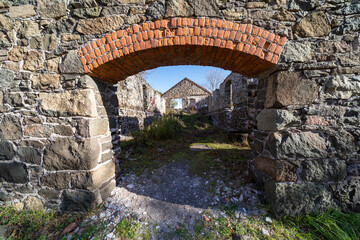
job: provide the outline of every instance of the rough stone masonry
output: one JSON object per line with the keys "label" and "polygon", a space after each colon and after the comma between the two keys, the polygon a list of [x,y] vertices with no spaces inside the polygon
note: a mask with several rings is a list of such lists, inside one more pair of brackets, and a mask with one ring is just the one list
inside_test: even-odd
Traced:
{"label": "rough stone masonry", "polygon": [[254,158],[249,165],[254,174],[264,185],[270,205],[275,214],[296,214],[331,208],[339,208],[350,211],[360,211],[359,97],[360,89],[360,55],[359,51],[360,5],[356,1],[298,0],[239,1],[233,0],[69,0],[2,0],[0,20],[0,114],[0,200],[26,208],[38,208],[83,209],[92,207],[104,200],[115,186],[114,175],[113,143],[117,143],[119,129],[117,97],[118,81],[144,70],[160,66],[186,64],[218,66],[249,77],[256,77],[258,82],[252,107],[248,107],[249,130]]}

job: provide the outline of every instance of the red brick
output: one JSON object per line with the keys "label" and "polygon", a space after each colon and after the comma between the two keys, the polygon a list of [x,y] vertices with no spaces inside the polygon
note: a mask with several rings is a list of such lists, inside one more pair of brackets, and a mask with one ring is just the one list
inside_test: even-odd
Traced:
{"label": "red brick", "polygon": [[206,31],[206,35],[204,35],[210,37],[212,34],[212,29],[211,28],[207,28]]}
{"label": "red brick", "polygon": [[96,48],[95,50],[95,54],[97,57],[101,55],[101,53],[99,49],[100,48]]}
{"label": "red brick", "polygon": [[240,30],[240,24],[239,23],[235,23],[233,29],[233,30],[238,31]]}
{"label": "red brick", "polygon": [[267,38],[269,41],[273,41],[275,37],[275,34],[274,33],[270,33]]}
{"label": "red brick", "polygon": [[132,40],[130,36],[128,36],[124,39],[126,39],[126,44],[131,44],[132,42]]}
{"label": "red brick", "polygon": [[84,47],[81,48],[81,49],[84,55],[88,53],[87,49]]}
{"label": "red brick", "polygon": [[106,52],[109,52],[110,50],[111,49],[109,44],[106,44],[105,47]]}
{"label": "red brick", "polygon": [[115,42],[116,47],[119,48],[121,47],[121,43],[120,40],[117,39]]}
{"label": "red brick", "polygon": [[88,64],[89,63],[91,62],[91,58],[90,58],[89,54],[88,54],[84,56]]}
{"label": "red brick", "polygon": [[199,26],[201,27],[205,27],[205,18],[200,18],[199,21]]}
{"label": "red brick", "polygon": [[114,58],[119,58],[120,56],[119,57],[119,52],[116,50],[115,49],[112,53]]}
{"label": "red brick", "polygon": [[181,36],[180,39],[180,45],[185,45],[186,41],[185,37],[183,36]]}
{"label": "red brick", "polygon": [[88,45],[87,43],[86,48],[88,51],[88,52],[92,51],[91,45],[89,43]]}
{"label": "red brick", "polygon": [[[276,44],[272,43],[271,44],[268,49],[269,52],[274,52],[276,48]],[[269,59],[269,61],[270,61],[270,60]]]}
{"label": "red brick", "polygon": [[94,49],[98,47],[96,43],[96,41],[92,41],[91,44],[92,48]]}
{"label": "red brick", "polygon": [[200,27],[196,27],[195,30],[195,34],[193,34],[197,36],[200,35],[201,28]]}
{"label": "red brick", "polygon": [[235,40],[237,41],[241,41],[242,33],[240,32],[236,32]]}
{"label": "red brick", "polygon": [[234,40],[235,40],[235,37],[237,32],[235,31],[231,31],[230,34],[229,39]]}
{"label": "red brick", "polygon": [[191,18],[187,18],[187,26],[193,26],[193,19]]}
{"label": "red brick", "polygon": [[227,29],[224,33],[224,38],[227,39],[228,39],[230,35],[230,31],[228,30]]}
{"label": "red brick", "polygon": [[158,29],[161,27],[161,21],[160,20],[156,20],[155,23],[155,28]]}
{"label": "red brick", "polygon": [[149,31],[150,29],[149,23],[145,22],[147,23],[143,23],[143,27],[144,31]]}
{"label": "red brick", "polygon": [[217,37],[222,38],[224,37],[224,30],[222,29],[221,28],[218,32],[218,33]]}
{"label": "red brick", "polygon": [[217,20],[215,19],[211,19],[210,22],[210,26],[212,27],[216,27],[216,24]]}
{"label": "red brick", "polygon": [[287,40],[287,38],[286,37],[282,37],[280,40],[279,44],[282,46],[284,46]]}
{"label": "red brick", "polygon": [[137,33],[137,41],[142,41],[143,40],[142,37],[142,33]]}
{"label": "red brick", "polygon": [[253,44],[250,48],[249,53],[252,55],[254,55],[256,51],[256,48]]}
{"label": "red brick", "polygon": [[134,44],[134,47],[135,51],[139,51],[140,49],[140,44],[138,42]]}
{"label": "red brick", "polygon": [[149,31],[148,33],[149,39],[153,39],[154,37],[154,31]]}
{"label": "red brick", "polygon": [[145,41],[149,39],[148,34],[148,32],[143,32],[142,35],[143,40]]}
{"label": "red brick", "polygon": [[107,55],[107,56],[110,62],[111,61],[114,59],[110,51]]}
{"label": "red brick", "polygon": [[191,36],[186,36],[186,44],[191,44]]}
{"label": "red brick", "polygon": [[275,64],[278,62],[279,55],[274,54],[273,58],[272,58],[271,62]]}
{"label": "red brick", "polygon": [[197,37],[193,36],[191,38],[191,44],[196,45],[197,43]]}
{"label": "red brick", "polygon": [[257,35],[259,28],[257,26],[253,26],[252,33],[252,35]]}
{"label": "red brick", "polygon": [[272,57],[273,57],[273,53],[269,52],[268,52],[265,57],[266,62],[267,61],[271,61]]}
{"label": "red brick", "polygon": [[277,46],[275,50],[275,53],[279,55],[280,54],[282,50],[282,46]]}
{"label": "red brick", "polygon": [[139,31],[139,26],[137,25],[133,25],[132,28],[134,34],[138,33]]}
{"label": "red brick", "polygon": [[96,59],[96,56],[94,51],[91,51],[90,54],[89,54],[92,59]]}
{"label": "red brick", "polygon": [[121,45],[123,46],[127,45],[126,40],[126,38],[124,37],[120,39]]}
{"label": "red brick", "polygon": [[218,38],[216,39],[215,40],[214,46],[219,47],[220,47],[221,43],[221,40]]}
{"label": "red brick", "polygon": [[264,45],[266,41],[264,40],[266,39],[261,38],[258,43],[258,46],[262,48]]}
{"label": "red brick", "polygon": [[155,28],[155,23],[154,22],[150,22],[149,24],[150,30],[154,30]]}
{"label": "red brick", "polygon": [[209,27],[211,25],[210,20],[209,18],[205,18],[205,27]]}
{"label": "red brick", "polygon": [[251,34],[252,29],[252,25],[251,24],[247,24],[245,31],[246,33]]}
{"label": "red brick", "polygon": [[107,55],[103,55],[102,58],[104,62],[104,63],[109,62],[108,56]]}
{"label": "red brick", "polygon": [[171,21],[171,27],[176,27],[177,26],[176,22],[177,24],[177,18],[172,18]]}
{"label": "red brick", "polygon": [[108,44],[110,42],[112,41],[111,34],[108,34],[105,36]]}
{"label": "red brick", "polygon": [[248,52],[250,49],[250,45],[249,44],[245,44],[243,51],[246,53],[248,53]]}
{"label": "red brick", "polygon": [[117,39],[117,36],[116,32],[112,32],[111,35],[111,36],[113,40]]}
{"label": "red brick", "polygon": [[226,48],[231,49],[232,49],[233,45],[233,42],[229,40],[226,42]]}
{"label": "red brick", "polygon": [[240,27],[239,31],[243,32],[244,34],[246,30],[246,28],[247,25],[245,24],[241,24]]}
{"label": "red brick", "polygon": [[91,72],[88,66],[84,66],[84,69],[85,73],[91,73]]}
{"label": "red brick", "polygon": [[92,63],[93,67],[96,68],[99,66],[99,65],[95,59]]}
{"label": "red brick", "polygon": [[118,38],[124,37],[123,36],[122,30],[118,30],[117,33],[116,31]]}
{"label": "red brick", "polygon": [[[99,65],[105,64],[104,63],[101,57],[100,57],[96,60]],[[95,67],[95,66],[94,65],[94,67]]]}
{"label": "red brick", "polygon": [[138,35],[135,34],[131,35],[132,44],[133,43],[137,42],[137,36]]}
{"label": "red brick", "polygon": [[80,59],[83,65],[87,64],[86,63],[86,58],[85,57],[81,57]]}
{"label": "red brick", "polygon": [[217,27],[216,29],[215,27],[212,32],[212,37],[215,37],[213,38],[217,37],[218,31]]}
{"label": "red brick", "polygon": [[216,25],[217,28],[221,28],[222,26],[223,20],[219,19],[218,18]]}

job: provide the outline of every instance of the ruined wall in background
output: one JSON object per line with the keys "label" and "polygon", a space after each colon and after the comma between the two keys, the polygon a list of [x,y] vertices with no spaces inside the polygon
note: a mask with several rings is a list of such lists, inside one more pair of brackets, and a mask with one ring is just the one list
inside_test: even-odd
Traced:
{"label": "ruined wall in background", "polygon": [[150,124],[155,116],[159,116],[165,112],[165,99],[157,92],[139,75],[135,75],[127,78],[125,81],[119,83],[117,93],[119,105],[119,134],[121,138],[124,137],[129,136],[131,131],[142,129],[146,126]]}
{"label": "ruined wall in background", "polygon": [[251,95],[251,88],[256,89],[257,84],[251,79],[246,78],[240,74],[234,73],[230,73],[220,85],[219,89],[215,90],[212,96],[208,98],[208,113],[213,119],[215,125],[222,128],[226,130],[238,131],[246,133],[250,132],[249,125],[249,115],[248,117],[249,105],[248,107],[249,96],[253,98],[254,102],[256,97]]}

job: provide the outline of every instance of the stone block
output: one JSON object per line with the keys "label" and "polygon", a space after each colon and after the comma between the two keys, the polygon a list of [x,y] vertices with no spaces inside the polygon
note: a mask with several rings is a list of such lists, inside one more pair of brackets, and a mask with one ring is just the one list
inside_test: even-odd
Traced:
{"label": "stone block", "polygon": [[0,87],[1,89],[14,86],[15,85],[14,78],[15,77],[13,72],[8,70],[0,69]]}
{"label": "stone block", "polygon": [[90,209],[93,209],[98,204],[99,200],[99,195],[98,197],[96,193],[90,191],[80,190],[65,190],[62,195],[62,202],[60,208],[63,211],[67,211],[71,210],[76,211],[86,211]]}
{"label": "stone block", "polygon": [[13,27],[13,23],[11,19],[7,17],[3,14],[1,14],[0,17],[0,29],[2,29],[6,31],[11,31]]}
{"label": "stone block", "polygon": [[55,142],[51,143],[49,147],[45,150],[44,157],[44,161],[43,166],[48,170],[90,170],[96,167],[99,158],[100,150],[100,146],[97,139],[84,139],[84,140],[69,138],[58,138]]}
{"label": "stone block", "polygon": [[348,156],[352,153],[354,153],[358,151],[359,150],[359,146],[355,139],[353,135],[348,132],[344,130],[339,130],[329,137],[332,143],[332,145],[338,153],[344,156]]}
{"label": "stone block", "polygon": [[80,116],[95,117],[98,115],[96,105],[95,95],[93,91],[89,89],[90,90],[80,90],[68,91],[60,93],[40,93],[39,98],[41,101],[40,107],[40,111],[46,115],[51,116]]}
{"label": "stone block", "polygon": [[64,0],[38,0],[37,3],[37,10],[42,18],[53,18],[57,19],[61,17],[66,15],[66,8],[67,10],[66,1]]}
{"label": "stone block", "polygon": [[11,160],[15,155],[15,153],[14,148],[12,143],[7,141],[0,141],[0,160]]}
{"label": "stone block", "polygon": [[294,216],[299,216],[300,214],[313,213],[319,211],[323,211],[329,209],[333,209],[337,207],[333,200],[330,190],[324,185],[317,183],[284,183],[267,182],[265,185],[266,198],[268,203],[270,204],[271,210],[277,218],[285,215]]}
{"label": "stone block", "polygon": [[194,9],[190,6],[186,0],[170,0],[166,2],[166,9],[165,16],[166,18],[171,17],[178,17],[182,16],[183,17],[192,16],[194,13]]}
{"label": "stone block", "polygon": [[24,56],[24,55],[27,51],[27,48],[25,47],[14,46],[9,52],[8,55],[9,60],[16,62],[18,62],[22,60],[23,60]]}
{"label": "stone block", "polygon": [[43,68],[44,64],[45,61],[42,53],[38,51],[33,51],[35,50],[27,52],[27,53],[25,57],[23,68],[24,70],[35,71],[40,69]]}
{"label": "stone block", "polygon": [[0,139],[7,140],[17,140],[21,138],[22,134],[21,120],[19,116],[13,115],[5,115],[0,123]]}
{"label": "stone block", "polygon": [[259,130],[272,131],[280,130],[285,128],[288,127],[298,126],[299,125],[301,121],[299,117],[286,110],[276,109],[263,109],[258,115],[256,118],[257,122],[257,127]]}
{"label": "stone block", "polygon": [[195,16],[214,17],[219,17],[220,15],[219,7],[218,6],[216,2],[216,0],[197,0],[195,1],[191,1],[191,4],[194,9],[195,13]]}
{"label": "stone block", "polygon": [[297,176],[296,172],[300,164],[298,161],[294,162],[281,160],[274,160],[269,158],[261,157],[257,157],[252,161],[254,161],[254,165],[256,168],[258,170],[270,177],[274,180],[276,181],[287,182],[293,182],[297,181]]}
{"label": "stone block", "polygon": [[37,75],[33,75],[31,79],[33,88],[41,90],[46,90],[55,89],[59,88],[60,76],[59,74],[41,74]]}
{"label": "stone block", "polygon": [[292,105],[304,105],[313,103],[318,96],[319,86],[313,81],[305,79],[297,72],[279,72],[270,76],[267,81],[266,95],[265,106],[267,108],[276,107],[280,107]]}
{"label": "stone block", "polygon": [[[81,8],[72,10],[72,12],[71,12],[73,16],[84,19],[85,18],[94,18],[99,16],[103,9],[102,7],[95,7],[91,8]],[[127,7],[126,5],[125,7]]]}
{"label": "stone block", "polygon": [[289,63],[294,62],[308,62],[312,60],[314,56],[313,49],[312,45],[310,43],[306,42],[305,43],[301,42],[290,41],[285,45],[280,57],[280,62],[285,62]]}
{"label": "stone block", "polygon": [[295,132],[283,133],[275,132],[270,135],[267,144],[267,146],[274,157],[278,159],[301,158],[318,158],[327,157],[328,154],[325,139],[317,133],[309,132]]}
{"label": "stone block", "polygon": [[53,199],[59,199],[60,197],[60,195],[61,191],[53,189],[42,189],[38,191],[39,195],[48,200]]}
{"label": "stone block", "polygon": [[38,49],[52,51],[50,50],[55,50],[57,45],[58,45],[58,37],[54,34],[46,34],[42,36],[38,36],[32,37],[30,39],[30,48],[33,49]]}
{"label": "stone block", "polygon": [[321,182],[340,181],[344,180],[347,174],[347,166],[345,160],[333,159],[322,159],[318,160],[310,160],[302,162],[301,180],[309,182]]}
{"label": "stone block", "polygon": [[34,7],[35,6],[29,5],[23,5],[21,6],[13,6],[9,8],[9,11],[8,16],[11,18],[26,18],[31,17],[36,15],[36,13]]}
{"label": "stone block", "polygon": [[41,178],[41,184],[45,186],[51,187],[57,189],[66,189],[70,188],[71,181],[71,177],[69,173],[59,172],[55,173],[51,173],[46,175]]}
{"label": "stone block", "polygon": [[101,165],[99,168],[94,171],[88,172],[89,173],[84,173],[72,174],[72,188],[92,190],[90,191],[92,191],[96,189],[111,178],[115,176],[115,163],[111,160]]}
{"label": "stone block", "polygon": [[360,178],[358,177],[350,177],[345,180],[345,181],[338,183],[333,184],[333,191],[336,199],[339,199],[341,206],[345,211],[360,212]]}
{"label": "stone block", "polygon": [[20,107],[24,106],[23,96],[22,93],[13,93],[9,92],[11,93],[6,93],[3,98],[3,102],[4,104],[8,104],[13,107]]}
{"label": "stone block", "polygon": [[41,161],[41,153],[37,150],[31,147],[19,147],[17,152],[19,156],[20,156],[23,161],[27,163],[40,165]]}
{"label": "stone block", "polygon": [[294,33],[301,37],[318,37],[327,36],[330,34],[331,28],[328,20],[326,14],[321,11],[317,11],[308,14],[303,18],[295,25],[294,25],[292,29],[293,29]]}
{"label": "stone block", "polygon": [[108,133],[109,129],[109,123],[108,119],[102,118],[98,118],[94,119],[80,119],[78,125],[78,130],[80,135],[84,137],[91,137],[95,136],[104,135]]}
{"label": "stone block", "polygon": [[102,185],[100,189],[100,194],[103,201],[105,201],[111,194],[112,190],[116,187],[116,183],[115,179],[110,179],[110,180]]}
{"label": "stone block", "polygon": [[16,162],[11,162],[13,163],[0,163],[0,182],[4,182],[17,183],[26,183],[29,181],[28,178],[28,172],[25,164]]}
{"label": "stone block", "polygon": [[24,130],[24,135],[26,136],[42,138],[46,138],[50,137],[53,132],[53,128],[47,125],[32,125],[30,126],[26,126]]}
{"label": "stone block", "polygon": [[119,30],[124,23],[124,22],[123,18],[119,16],[111,16],[107,17],[103,17],[92,19],[83,19],[79,20],[76,30],[80,33],[85,34],[100,34],[108,32],[114,30]]}
{"label": "stone block", "polygon": [[59,67],[61,73],[84,73],[84,69],[79,57],[77,53],[77,51],[69,51],[69,52],[63,59]]}
{"label": "stone block", "polygon": [[17,34],[18,38],[26,38],[38,35],[42,32],[41,31],[38,23],[32,20],[28,20],[26,21],[25,21],[21,24],[19,30],[18,28]]}
{"label": "stone block", "polygon": [[41,200],[35,197],[31,196],[28,196],[24,201],[24,210],[39,211],[43,210],[43,205]]}

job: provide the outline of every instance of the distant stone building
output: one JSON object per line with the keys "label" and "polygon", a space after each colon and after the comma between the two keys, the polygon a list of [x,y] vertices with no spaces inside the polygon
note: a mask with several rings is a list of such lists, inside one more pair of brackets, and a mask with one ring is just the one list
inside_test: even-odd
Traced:
{"label": "distant stone building", "polygon": [[196,110],[200,107],[205,107],[198,104],[200,102],[204,102],[205,105],[207,101],[201,101],[212,95],[212,93],[206,89],[197,84],[188,78],[185,78],[179,82],[162,95],[166,102],[165,105],[167,110],[173,108],[180,110]]}

